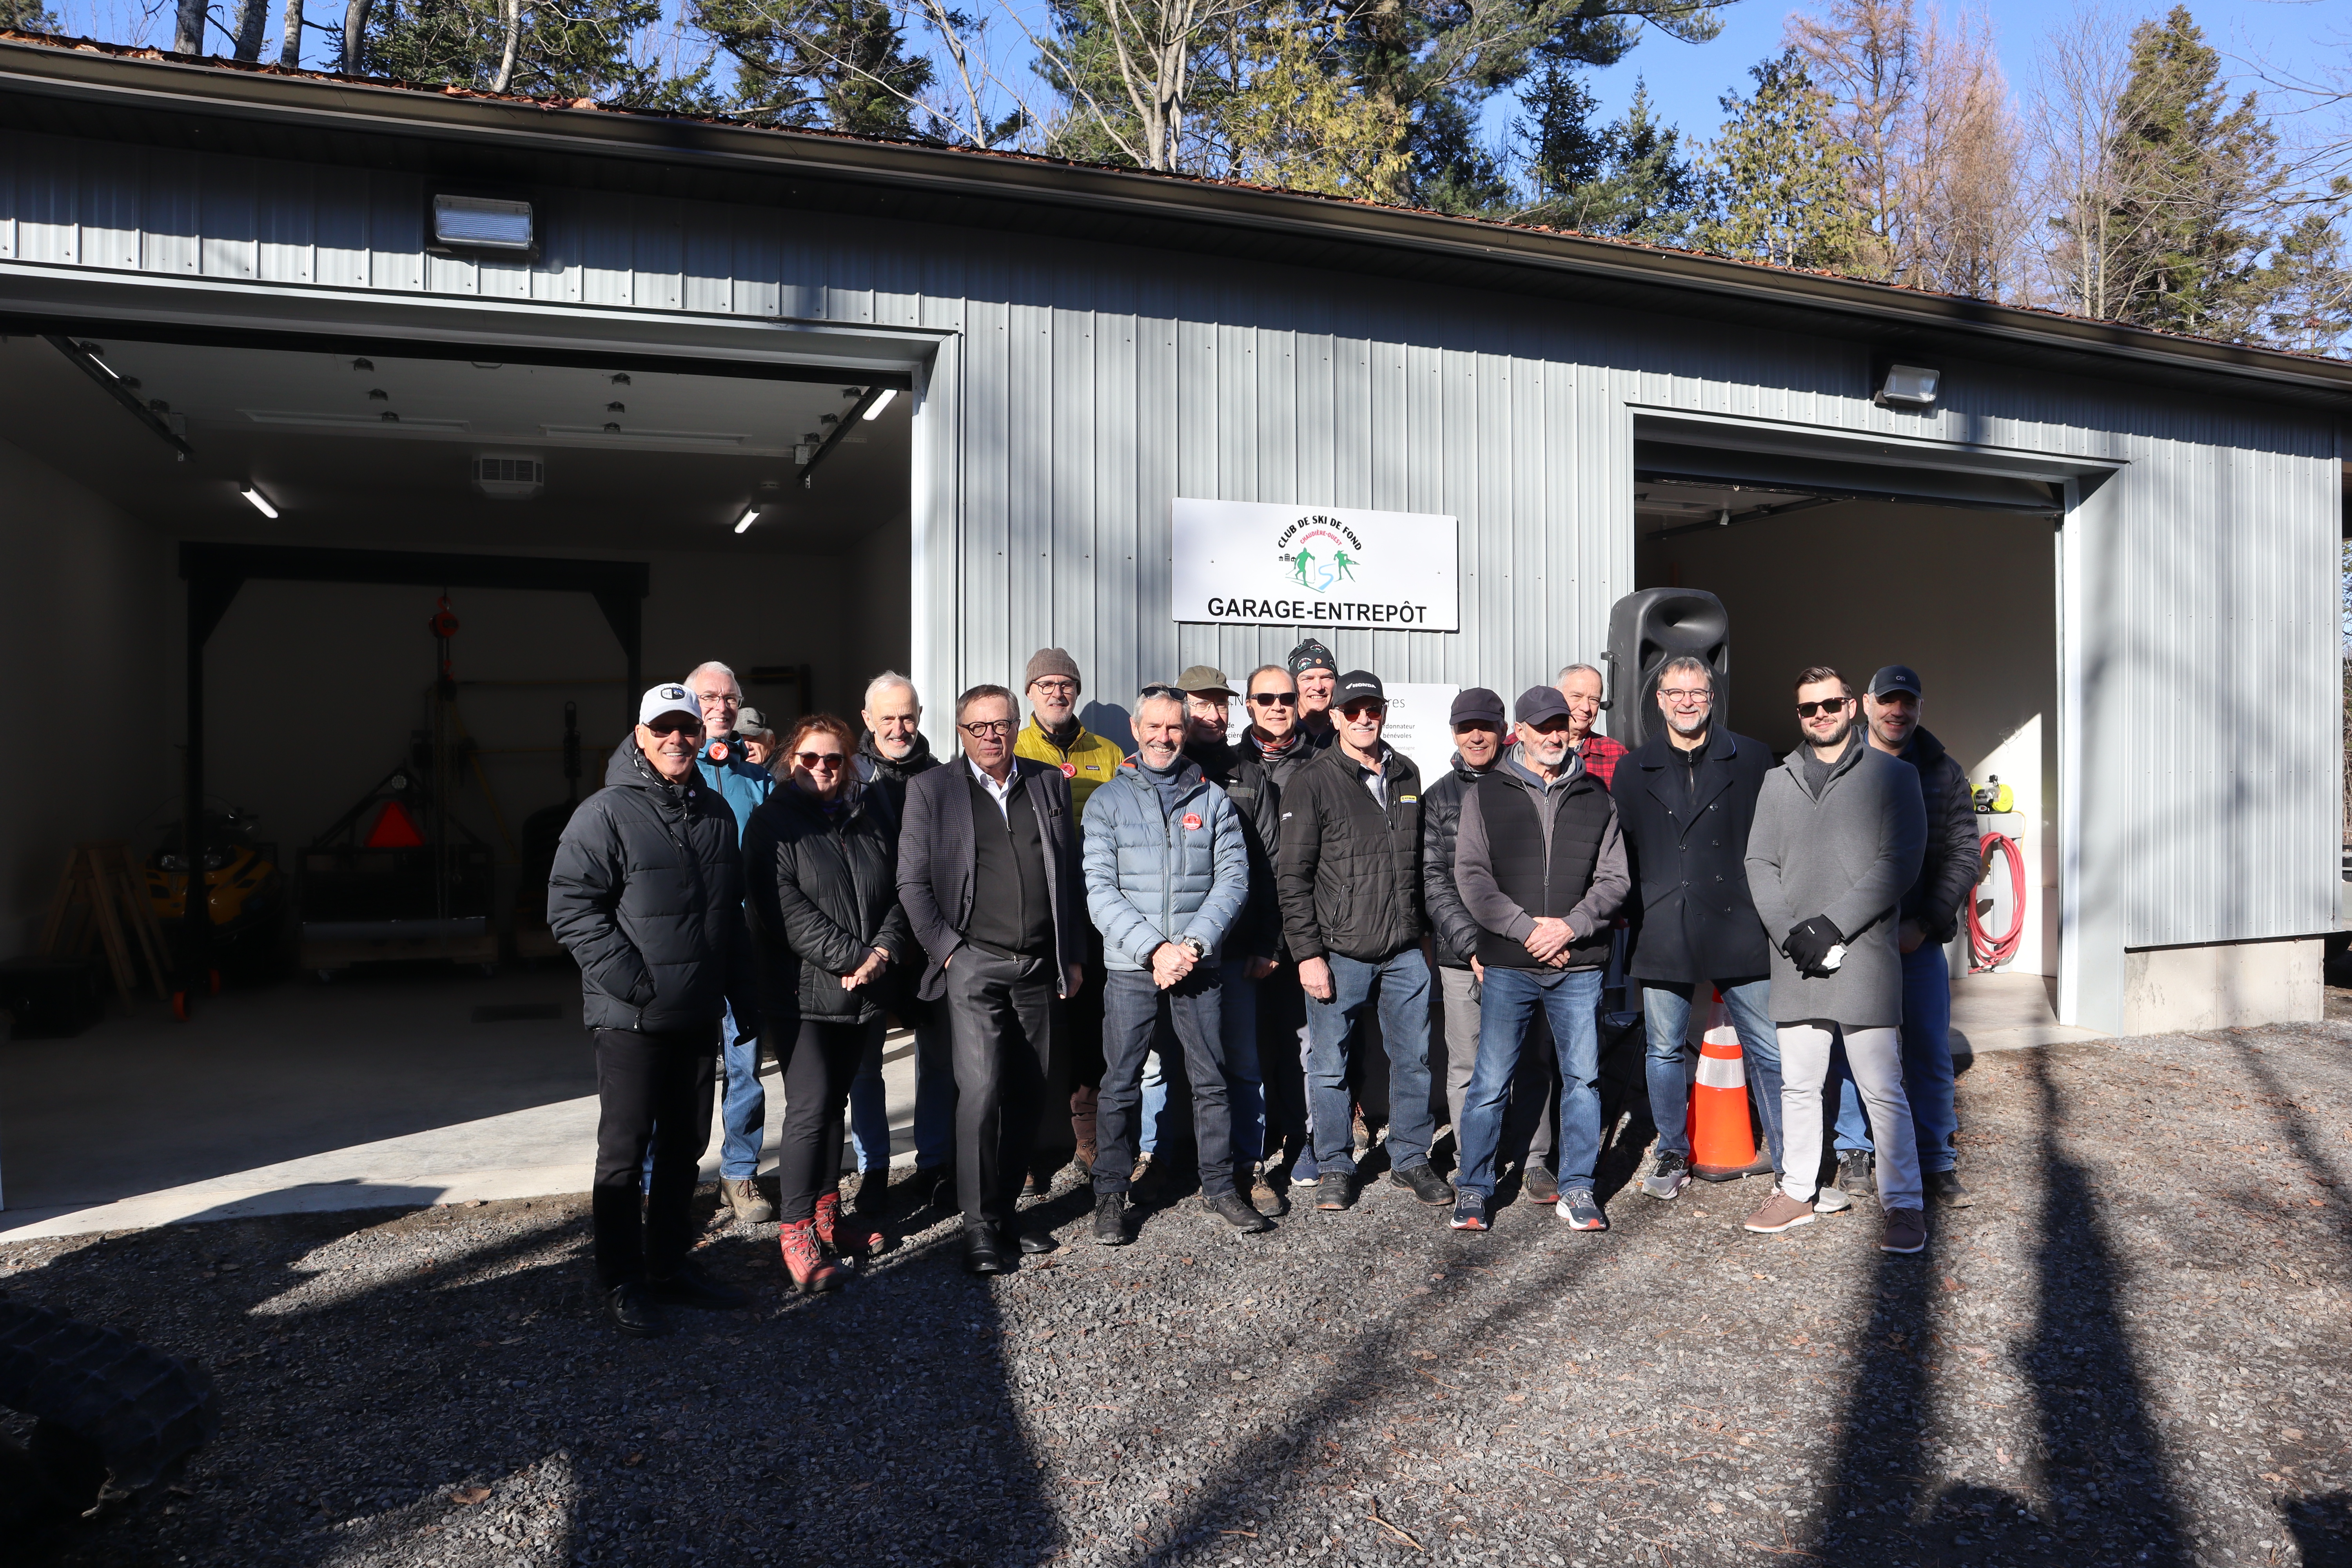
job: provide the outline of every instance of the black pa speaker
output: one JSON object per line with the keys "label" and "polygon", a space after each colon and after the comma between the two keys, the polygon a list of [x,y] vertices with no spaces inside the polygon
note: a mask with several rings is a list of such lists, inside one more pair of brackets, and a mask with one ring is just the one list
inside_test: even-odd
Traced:
{"label": "black pa speaker", "polygon": [[1637,747],[1663,723],[1655,700],[1660,668],[1668,659],[1686,654],[1702,660],[1712,671],[1715,723],[1728,721],[1728,625],[1727,610],[1715,595],[1694,588],[1654,588],[1625,595],[1612,607],[1605,659],[1611,667],[1605,706],[1609,711],[1608,734],[1630,748]]}

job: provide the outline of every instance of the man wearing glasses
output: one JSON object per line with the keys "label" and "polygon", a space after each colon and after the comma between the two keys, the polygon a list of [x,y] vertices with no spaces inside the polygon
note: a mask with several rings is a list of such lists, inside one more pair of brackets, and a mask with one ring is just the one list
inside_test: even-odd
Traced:
{"label": "man wearing glasses", "polygon": [[[759,1076],[759,1044],[740,1036],[731,1007],[721,1022],[723,1086],[720,1096],[722,1139],[719,1172],[722,1196],[737,1220],[759,1225],[773,1218],[774,1210],[755,1183],[764,1134],[765,1096]],[[736,817],[738,842],[752,814],[776,787],[772,773],[750,761],[745,744],[734,733],[744,699],[735,673],[725,664],[709,661],[697,667],[684,683],[696,699],[702,721],[702,745],[696,761],[703,782],[725,802]]]}
{"label": "man wearing glasses", "polygon": [[[595,1263],[609,1320],[624,1333],[647,1338],[666,1331],[657,1302],[708,1308],[741,1307],[750,1298],[705,1276],[688,1259],[695,1231],[690,1211],[701,1155],[709,1139],[719,1019],[730,1010],[756,1038],[758,1019],[738,824],[717,795],[703,786],[695,764],[704,739],[699,707],[687,686],[664,683],[643,695],[636,727],[610,757],[604,787],[580,805],[561,834],[548,889],[548,923],[582,973],[584,1021],[594,1039],[600,1107],[593,1194]],[[641,1197],[642,1173],[650,1155],[653,1177]]]}
{"label": "man wearing glasses", "polygon": [[1009,690],[985,684],[967,690],[955,704],[963,760],[913,777],[908,782],[896,876],[900,901],[929,962],[918,994],[947,1004],[957,1089],[956,1190],[964,1218],[965,1268],[977,1275],[1002,1274],[1014,1268],[1013,1253],[1052,1251],[1050,1235],[1016,1232],[1019,1197],[1050,1074],[1054,999],[1074,994],[1083,979],[1083,876],[1068,780],[1056,768],[1013,754],[1017,707]]}
{"label": "man wearing glasses", "polygon": [[1903,970],[1897,938],[1901,901],[1918,874],[1927,833],[1918,772],[1856,737],[1857,704],[1836,670],[1814,666],[1799,675],[1796,696],[1803,742],[1767,776],[1759,792],[1745,862],[1755,908],[1772,943],[1770,1011],[1776,1023],[1782,1067],[1785,1169],[1774,1194],[1744,1223],[1753,1233],[1779,1233],[1815,1218],[1822,1140],[1822,1095],[1833,1048],[1841,1044],[1866,1106],[1877,1151],[1878,1192],[1886,1216],[1881,1248],[1894,1254],[1916,1254],[1927,1243],[1919,1169],[1899,1053]]}
{"label": "man wearing glasses", "polygon": [[1660,670],[1656,701],[1664,723],[1623,760],[1614,795],[1641,887],[1628,974],[1643,987],[1647,1090],[1657,1135],[1653,1169],[1640,1182],[1645,1194],[1671,1202],[1690,1182],[1687,1116],[1690,1086],[1685,1046],[1692,1007],[1720,991],[1741,1043],[1746,1078],[1776,1173],[1783,1157],[1780,1060],[1770,1010],[1770,947],[1748,890],[1745,861],[1758,796],[1773,762],[1762,742],[1734,733],[1713,714],[1712,670],[1688,656],[1670,659]]}
{"label": "man wearing glasses", "polygon": [[1421,949],[1421,780],[1413,762],[1381,738],[1386,710],[1383,684],[1369,670],[1345,674],[1336,682],[1337,743],[1297,772],[1282,792],[1276,879],[1286,937],[1307,1000],[1314,1150],[1319,1174],[1318,1208],[1340,1211],[1353,1206],[1357,1187],[1348,1089],[1349,1067],[1361,1047],[1367,1019],[1375,1010],[1391,1064],[1388,1148],[1393,1182],[1432,1205],[1451,1203],[1454,1191],[1428,1163],[1434,1131],[1428,1059],[1429,975]]}
{"label": "man wearing glasses", "polygon": [[[1259,987],[1257,1023],[1260,1068],[1265,1090],[1267,1118],[1265,1165],[1277,1164],[1277,1149],[1286,1147],[1290,1163],[1288,1184],[1314,1185],[1318,1175],[1308,1130],[1310,1121],[1305,1079],[1307,1046],[1304,994],[1294,981],[1286,977]],[[1298,770],[1319,754],[1300,724],[1297,682],[1286,664],[1267,664],[1252,670],[1244,681],[1248,721],[1235,748],[1260,766],[1267,781],[1276,831],[1269,842],[1270,854],[1278,840],[1281,795]],[[1278,966],[1289,959],[1286,940],[1277,928],[1274,957]],[[1286,1211],[1286,1197],[1272,1212]]]}
{"label": "man wearing glasses", "polygon": [[[1024,692],[1031,705],[1031,717],[1014,745],[1015,755],[1055,768],[1068,783],[1076,822],[1083,825],[1085,806],[1093,791],[1110,780],[1125,758],[1124,748],[1114,740],[1087,731],[1077,718],[1076,706],[1083,689],[1078,666],[1065,649],[1046,647],[1032,655],[1024,673]],[[1099,938],[1089,922],[1080,922],[1087,946],[1085,985],[1059,1006],[1055,1033],[1066,1059],[1070,1084],[1069,1110],[1075,1157],[1082,1168],[1090,1170],[1097,1145],[1097,1097],[1102,1071],[1103,966]],[[1031,1181],[1032,1190],[1042,1191],[1046,1184],[1042,1174]]]}

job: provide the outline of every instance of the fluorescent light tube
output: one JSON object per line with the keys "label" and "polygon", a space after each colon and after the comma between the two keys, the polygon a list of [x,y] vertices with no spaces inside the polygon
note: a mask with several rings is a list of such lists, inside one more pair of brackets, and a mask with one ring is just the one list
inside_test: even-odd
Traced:
{"label": "fluorescent light tube", "polygon": [[759,518],[759,508],[755,505],[746,511],[739,521],[734,525],[733,533],[740,535],[749,530]]}
{"label": "fluorescent light tube", "polygon": [[249,485],[241,488],[239,493],[266,517],[274,520],[279,516],[278,510],[257,489]]}
{"label": "fluorescent light tube", "polygon": [[866,421],[872,421],[885,409],[896,395],[896,388],[884,388],[867,408],[863,416]]}

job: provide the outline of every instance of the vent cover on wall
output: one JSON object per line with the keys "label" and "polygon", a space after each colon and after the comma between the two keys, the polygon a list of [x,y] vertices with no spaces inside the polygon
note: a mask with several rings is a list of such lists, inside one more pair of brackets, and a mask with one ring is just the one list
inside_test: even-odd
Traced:
{"label": "vent cover on wall", "polygon": [[474,486],[481,494],[493,499],[530,499],[539,496],[544,486],[544,464],[538,456],[524,454],[480,454],[471,458],[471,476]]}

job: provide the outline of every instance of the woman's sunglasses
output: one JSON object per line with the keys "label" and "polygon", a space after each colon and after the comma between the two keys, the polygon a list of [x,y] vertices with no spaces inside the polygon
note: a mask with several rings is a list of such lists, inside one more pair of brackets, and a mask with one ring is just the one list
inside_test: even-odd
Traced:
{"label": "woman's sunglasses", "polygon": [[802,752],[795,754],[794,760],[803,769],[814,771],[821,767],[838,771],[845,763],[845,754],[838,752],[824,753]]}

